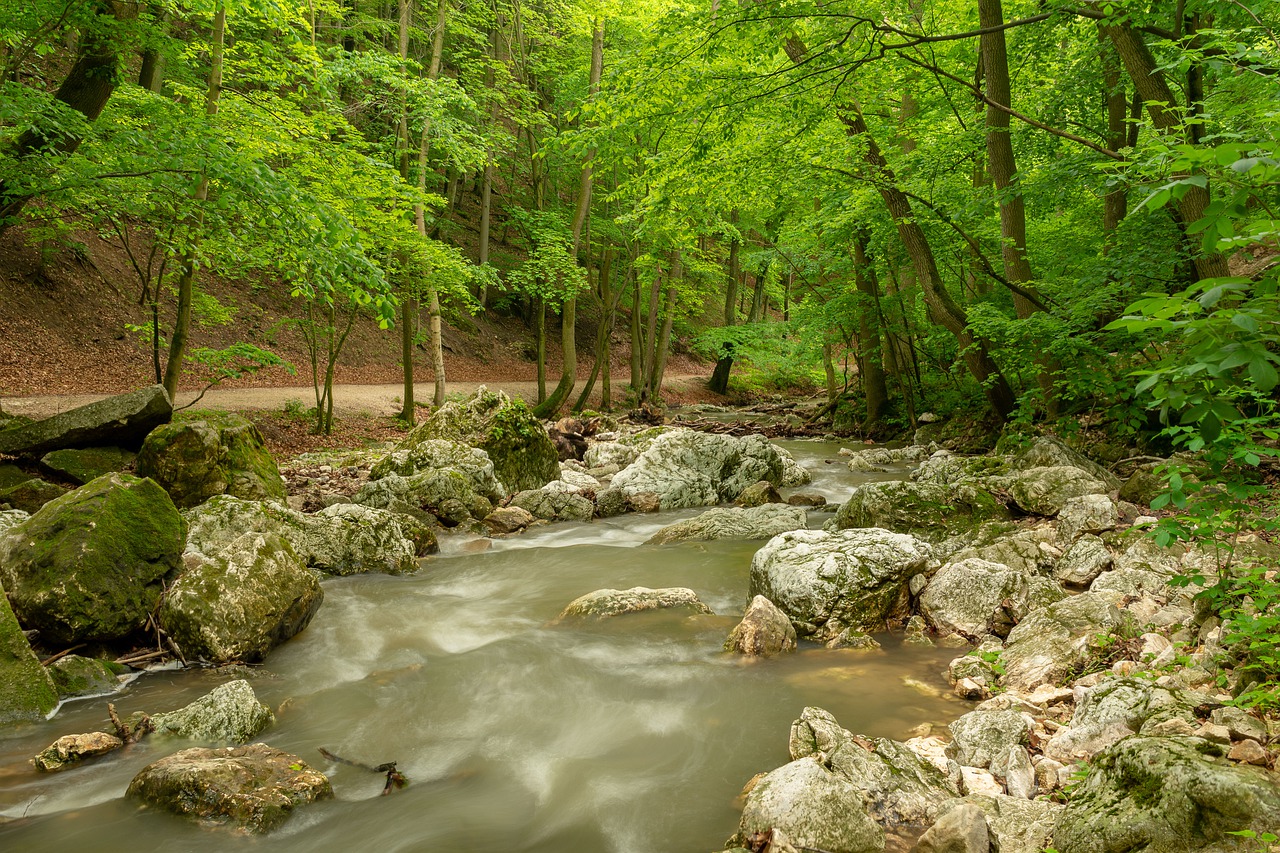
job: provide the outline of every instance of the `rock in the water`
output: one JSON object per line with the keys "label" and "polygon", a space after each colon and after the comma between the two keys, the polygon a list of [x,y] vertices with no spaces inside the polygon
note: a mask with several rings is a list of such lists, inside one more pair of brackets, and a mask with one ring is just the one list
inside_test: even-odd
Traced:
{"label": "rock in the water", "polygon": [[102,695],[113,692],[120,687],[119,676],[127,670],[124,666],[106,661],[77,655],[66,655],[53,663],[47,668],[61,699]]}
{"label": "rock in the water", "polygon": [[1088,640],[1098,633],[1112,633],[1133,622],[1133,616],[1115,607],[1120,596],[1101,592],[1086,592],[1033,611],[1010,632],[1001,660],[1006,670],[1000,681],[1008,688],[1028,693],[1042,684],[1060,682],[1065,675],[1087,663],[1092,653]]}
{"label": "rock in the water", "polygon": [[48,503],[68,493],[67,489],[38,478],[32,478],[6,489],[0,489],[0,505],[33,514]]}
{"label": "rock in the water", "polygon": [[1080,468],[1064,466],[1030,468],[1019,472],[1010,485],[1009,492],[1019,508],[1029,513],[1046,516],[1056,516],[1070,500],[1089,495],[1105,495],[1109,489],[1106,483]]}
{"label": "rock in the water", "polygon": [[996,757],[1009,747],[1027,744],[1032,722],[1019,711],[974,710],[960,717],[949,725],[952,736],[952,740],[947,749],[947,755],[962,765],[977,768],[987,768]]}
{"label": "rock in the water", "polygon": [[1261,768],[1237,765],[1220,757],[1219,747],[1195,737],[1128,737],[1096,756],[1088,777],[1070,799],[1053,834],[1053,846],[1064,853],[1119,853],[1138,849],[1149,852],[1253,850],[1238,836],[1227,834],[1243,831],[1258,833],[1274,831],[1280,811],[1280,777]]}
{"label": "rock in the water", "polygon": [[946,564],[930,581],[920,599],[921,612],[940,633],[958,633],[971,640],[977,640],[989,634],[1007,636],[1012,627],[1025,616],[1029,609],[1031,586],[1029,576],[1001,564],[974,558]]}
{"label": "rock in the water", "polygon": [[621,490],[629,496],[650,492],[657,494],[662,510],[712,505],[736,499],[745,488],[761,480],[777,485],[782,482],[784,463],[776,448],[762,436],[733,437],[679,429],[662,434],[629,466],[615,475],[610,487]]}
{"label": "rock in the water", "polygon": [[0,583],[0,727],[15,722],[42,720],[58,705],[58,695],[49,674],[35,655],[12,610]]}
{"label": "rock in the water", "polygon": [[239,744],[247,742],[275,722],[273,712],[259,701],[247,681],[240,679],[223,684],[183,708],[170,712],[153,715],[151,719],[157,735],[170,735],[206,742]]}
{"label": "rock in the water", "polygon": [[493,392],[482,386],[474,395],[460,402],[447,402],[402,440],[400,449],[412,450],[427,440],[438,439],[461,443],[485,451],[492,462],[497,479],[511,492],[538,489],[559,477],[559,458],[555,446],[541,423],[522,400],[513,400],[501,391]]}
{"label": "rock in the water", "polygon": [[509,506],[496,509],[484,518],[483,522],[490,531],[496,535],[515,533],[525,529],[536,520],[535,516],[527,510],[517,506]]}
{"label": "rock in the water", "polygon": [[55,772],[78,764],[88,759],[106,754],[123,746],[123,741],[113,735],[101,732],[68,735],[59,738],[52,744],[33,757],[32,763],[37,770],[43,772]]}
{"label": "rock in the water", "polygon": [[725,651],[733,651],[752,656],[770,656],[797,649],[796,633],[789,619],[765,597],[757,595],[750,602],[741,622],[733,629],[724,645]]}
{"label": "rock in the water", "polygon": [[790,496],[786,501],[788,505],[794,506],[815,508],[827,506],[827,500],[825,496],[814,493],[798,493]]}
{"label": "rock in the water", "polygon": [[224,555],[231,543],[246,533],[273,534],[285,539],[307,566],[329,574],[346,575],[366,572],[411,573],[417,570],[417,557],[433,552],[437,547],[434,533],[419,521],[401,514],[355,504],[336,504],[309,516],[272,502],[251,501],[222,494],[183,514],[190,526],[186,549],[209,556]]}
{"label": "rock in the water", "polygon": [[794,487],[806,485],[812,482],[812,476],[809,471],[797,463],[791,453],[783,447],[775,447],[783,461],[783,474],[780,486],[785,487]]}
{"label": "rock in the water", "polygon": [[664,527],[651,536],[646,544],[665,544],[675,542],[732,539],[763,540],[788,531],[807,528],[807,513],[801,508],[778,504],[769,504],[752,508],[713,508],[696,516]]}
{"label": "rock in the water", "polygon": [[108,642],[125,637],[142,628],[159,601],[165,584],[178,570],[187,526],[168,496],[154,481],[111,473],[46,505],[29,519],[0,536],[0,572],[19,620],[27,627],[39,629],[45,641],[52,643]]}
{"label": "rock in the water", "polygon": [[512,505],[524,509],[534,516],[549,521],[589,521],[594,515],[595,507],[592,501],[582,495],[560,489],[544,488],[519,492],[512,500]]}
{"label": "rock in the water", "polygon": [[279,827],[299,805],[334,797],[327,776],[310,767],[299,757],[262,744],[236,747],[187,749],[148,765],[130,783],[127,796],[188,818],[227,824],[251,832],[264,833]]}
{"label": "rock in the water", "polygon": [[952,810],[969,805],[977,806],[985,814],[991,849],[1000,853],[1042,853],[1048,845],[1048,841],[1063,806],[1046,800],[1030,800],[999,794],[990,795],[970,794],[963,798],[951,801],[942,807],[942,818],[946,817]]}
{"label": "rock in the water", "polygon": [[881,472],[889,470],[890,466],[922,462],[931,456],[929,447],[921,445],[912,445],[907,447],[897,448],[877,447],[850,453],[847,467],[854,472]]}
{"label": "rock in the water", "polygon": [[777,535],[756,553],[752,561],[749,594],[765,596],[789,616],[799,635],[824,643],[849,628],[865,631],[881,630],[889,617],[904,614],[907,603],[907,583],[910,577],[931,567],[931,547],[913,537],[876,529],[838,531],[834,532],[799,530]]}
{"label": "rock in the water", "polygon": [[839,774],[828,769],[813,758],[804,758],[774,770],[763,777],[748,794],[737,836],[745,841],[757,833],[772,829],[782,830],[793,845],[818,849],[835,853],[879,853],[885,848],[884,832],[867,811],[862,790]]}
{"label": "rock in the water", "polygon": [[782,500],[774,484],[763,480],[746,487],[740,492],[734,502],[736,506],[745,508],[758,507],[768,504],[780,504]]}
{"label": "rock in the water", "polygon": [[78,485],[83,485],[105,474],[120,472],[134,462],[136,456],[134,452],[116,447],[95,447],[91,448],[54,450],[44,455],[41,460],[41,464],[44,468],[70,480]]}
{"label": "rock in the water", "polygon": [[989,853],[990,843],[985,814],[978,806],[968,803],[964,803],[949,811],[935,822],[919,839],[912,853]]}
{"label": "rock in the water", "polygon": [[1061,583],[1076,587],[1086,587],[1113,563],[1113,557],[1101,538],[1091,534],[1085,534],[1075,541],[1054,566],[1054,576]]}
{"label": "rock in the water", "polygon": [[858,737],[840,726],[831,714],[820,708],[807,707],[792,725],[789,737],[789,751],[793,761],[813,756],[823,765],[866,792],[866,803],[871,816],[884,826],[926,825],[936,817],[940,805],[959,793],[953,781],[934,764],[918,755],[906,745],[885,738],[870,739]]}
{"label": "rock in the water", "polygon": [[627,590],[601,589],[577,598],[566,607],[557,618],[557,622],[569,620],[597,620],[625,614],[666,609],[683,609],[695,614],[710,614],[712,610],[699,600],[695,592],[686,588],[653,589],[642,587],[635,587]]}
{"label": "rock in the water", "polygon": [[218,664],[260,661],[274,647],[303,630],[323,601],[323,592],[316,578],[288,543],[276,534],[244,533],[217,556],[187,552],[184,569],[169,590],[160,613],[161,624],[187,656],[199,656]]}
{"label": "rock in the water", "polygon": [[840,530],[854,528],[881,528],[900,533],[908,533],[930,542],[936,542],[972,529],[988,521],[1008,518],[1008,509],[990,493],[971,484],[941,485],[896,481],[865,484],[857,488],[828,525],[829,529]]}
{"label": "rock in the water", "polygon": [[194,507],[214,496],[225,494],[249,500],[285,501],[286,493],[277,465],[265,447],[257,427],[240,415],[229,413],[209,414],[201,420],[173,423],[157,429],[148,435],[137,459],[137,473],[154,479],[170,493],[176,505],[182,508]]}
{"label": "rock in the water", "polygon": [[172,405],[163,387],[156,385],[140,390],[112,397],[59,414],[46,419],[0,431],[0,454],[35,456],[60,448],[102,446],[138,447],[146,436],[158,426],[168,422],[172,415]]}

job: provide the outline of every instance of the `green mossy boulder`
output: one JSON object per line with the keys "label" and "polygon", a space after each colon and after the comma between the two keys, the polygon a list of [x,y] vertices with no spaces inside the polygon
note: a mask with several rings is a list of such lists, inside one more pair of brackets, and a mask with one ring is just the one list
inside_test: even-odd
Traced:
{"label": "green mossy boulder", "polygon": [[249,500],[285,500],[286,492],[278,467],[264,445],[261,434],[255,426],[242,416],[229,413],[209,413],[200,420],[171,423],[157,429],[148,435],[137,458],[138,475],[153,478],[170,493],[175,504],[183,509],[196,506],[216,495],[227,494]]}
{"label": "green mossy boulder", "polygon": [[14,464],[6,463],[0,465],[0,490],[8,489],[33,478],[33,475]]}
{"label": "green mossy boulder", "polygon": [[115,447],[104,447],[100,448],[68,449],[54,450],[42,457],[41,466],[79,485],[83,485],[105,474],[123,471],[136,460],[136,454],[131,451]]}
{"label": "green mossy boulder", "polygon": [[103,660],[75,655],[66,655],[47,667],[60,696],[64,699],[108,694],[120,688],[119,676],[127,671],[124,666]]}
{"label": "green mossy boulder", "polygon": [[448,402],[403,440],[399,449],[412,450],[426,440],[437,439],[458,442],[484,450],[492,461],[497,478],[511,493],[538,488],[559,477],[559,461],[557,452],[542,424],[522,400],[513,400],[501,391],[494,392],[481,387],[474,395],[460,402]]}
{"label": "green mossy boulder", "polygon": [[260,702],[247,681],[240,679],[223,684],[183,708],[170,712],[153,715],[151,719],[157,736],[172,736],[205,742],[238,744],[248,742],[275,722],[275,717],[269,708]]}
{"label": "green mossy boulder", "polygon": [[199,657],[216,664],[260,661],[276,646],[304,629],[323,601],[323,592],[317,579],[286,540],[277,535],[248,532],[232,542],[216,556],[188,552],[182,572],[170,587],[160,612],[160,623],[188,657]]}
{"label": "green mossy boulder", "polygon": [[867,484],[856,489],[826,528],[832,530],[863,528],[880,528],[898,533],[907,533],[930,542],[939,542],[949,537],[970,531],[988,521],[1008,519],[1008,509],[988,491],[970,484],[943,485],[893,481]]}
{"label": "green mossy boulder", "polygon": [[37,478],[32,478],[9,488],[0,490],[0,508],[5,506],[33,514],[49,502],[68,493],[68,489]]}
{"label": "green mossy boulder", "polygon": [[188,528],[167,493],[151,480],[110,473],[46,505],[31,518],[0,535],[0,575],[9,591],[14,610],[24,627],[38,629],[45,643],[115,642],[141,629],[159,602],[165,584],[177,573]]}
{"label": "green mossy boulder", "polygon": [[57,691],[48,673],[34,654],[5,596],[3,586],[0,586],[0,726],[18,722],[42,720],[58,705]]}

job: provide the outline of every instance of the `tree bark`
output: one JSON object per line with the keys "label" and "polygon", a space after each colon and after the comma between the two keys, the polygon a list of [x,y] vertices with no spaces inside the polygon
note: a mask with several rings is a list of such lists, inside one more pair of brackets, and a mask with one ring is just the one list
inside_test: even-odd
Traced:
{"label": "tree bark", "polygon": [[854,241],[855,284],[861,296],[858,317],[858,363],[867,411],[864,430],[871,434],[881,426],[888,409],[888,396],[881,347],[881,332],[877,307],[879,287],[874,267],[868,257],[866,251],[869,239],[865,232],[859,232]]}
{"label": "tree bark", "polygon": [[633,301],[630,320],[630,368],[629,385],[633,393],[639,398],[644,382],[644,342],[642,330],[641,312],[642,286],[638,275],[635,270],[633,257],[629,273],[632,277],[634,285]]}
{"label": "tree bark", "polygon": [[[413,285],[406,281],[401,295],[401,354],[403,377],[401,419],[411,426],[416,422],[416,411],[414,381],[415,344],[418,304],[413,295]],[[409,181],[410,158],[408,101],[406,93],[401,110],[397,138],[399,167],[402,180]],[[413,13],[413,0],[399,0],[398,17],[398,55],[402,63],[407,62],[409,42],[409,31]],[[424,129],[419,146],[419,160],[423,160],[424,148],[428,143],[428,132]],[[418,217],[415,205],[415,224]],[[425,210],[423,215],[425,231]]]}
{"label": "tree bark", "polygon": [[677,283],[682,276],[680,253],[678,249],[673,251],[671,272],[663,303],[663,317],[661,331],[657,343],[654,364],[647,386],[649,399],[661,401],[661,393],[670,347],[670,341],[676,305]]}
{"label": "tree bark", "polygon": [[[1127,122],[1128,106],[1125,89],[1121,77],[1121,67],[1113,46],[1100,25],[1098,29],[1099,49],[1103,74],[1104,95],[1106,100],[1108,126],[1105,146],[1114,151],[1121,151],[1128,143],[1128,126]],[[1105,193],[1103,206],[1104,251],[1110,249],[1117,227],[1127,214],[1127,193],[1123,186],[1118,185]]]}

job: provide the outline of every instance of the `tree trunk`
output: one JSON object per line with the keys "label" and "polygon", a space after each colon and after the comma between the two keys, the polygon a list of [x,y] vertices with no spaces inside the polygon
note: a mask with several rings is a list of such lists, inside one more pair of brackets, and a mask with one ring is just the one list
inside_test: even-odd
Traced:
{"label": "tree trunk", "polygon": [[[415,343],[418,305],[413,295],[413,284],[405,281],[401,295],[401,351],[403,378],[401,419],[411,426],[416,422],[416,410],[414,390],[414,363],[416,351]],[[407,91],[401,108],[397,139],[399,167],[402,180],[409,181],[410,157]],[[398,55],[402,63],[407,62],[409,42],[409,31],[413,13],[413,0],[399,0],[398,17]],[[428,138],[425,128],[419,146],[419,161],[423,161]],[[415,208],[415,222],[418,217]],[[425,211],[423,215],[425,231]]]}
{"label": "tree trunk", "polygon": [[[432,362],[434,386],[433,404],[437,409],[445,403],[446,377],[443,347],[441,309],[438,290],[432,281],[428,280],[423,284],[423,294],[426,298],[428,319],[428,345]],[[433,34],[431,60],[427,72],[428,79],[434,81],[439,78],[444,36],[449,6],[448,0],[438,0],[436,26]],[[428,153],[430,142],[430,122],[425,122],[420,140],[418,154],[418,190],[425,193],[428,171]],[[415,224],[420,238],[427,239],[427,228],[424,205],[418,202],[415,206]],[[411,377],[406,376],[407,400],[412,394]],[[413,360],[410,356],[405,362],[411,365]],[[417,306],[415,302],[413,314],[416,318]],[[414,422],[411,415],[408,420]]]}
{"label": "tree trunk", "polygon": [[[1099,25],[1115,48],[1139,95],[1145,103],[1152,123],[1159,132],[1168,135],[1178,134],[1183,126],[1177,110],[1177,101],[1142,36],[1127,23],[1107,24]],[[1209,193],[1206,187],[1191,186],[1177,203],[1183,232],[1202,218],[1209,203]],[[1196,251],[1193,238],[1187,236],[1188,248],[1193,251],[1197,275],[1202,279],[1229,275],[1226,260],[1220,253]]]}
{"label": "tree trunk", "polygon": [[[728,262],[728,279],[725,302],[725,313],[724,326],[729,327],[736,325],[737,314],[738,289],[740,273],[740,250],[741,242],[740,237],[736,234],[731,238]],[[734,210],[730,216],[730,222],[736,226],[738,219],[738,211]]]}
{"label": "tree trunk", "polygon": [[644,381],[644,343],[642,331],[641,313],[642,286],[634,265],[634,257],[629,271],[634,283],[633,303],[630,320],[630,338],[631,342],[629,386],[634,394],[639,397]]}
{"label": "tree trunk", "polygon": [[538,295],[536,299],[535,314],[535,320],[537,384],[537,404],[541,405],[546,399],[547,395],[546,384],[546,303],[544,297]]}
{"label": "tree trunk", "polygon": [[664,299],[662,327],[656,349],[654,365],[648,383],[648,395],[651,400],[661,401],[661,392],[670,346],[670,340],[676,305],[677,283],[681,276],[681,264],[679,250],[673,250],[672,267]]}
{"label": "tree trunk", "polygon": [[[76,61],[52,97],[83,115],[91,122],[99,116],[118,84],[119,59],[116,40],[112,34],[112,26],[87,28],[83,33]],[[47,126],[35,126],[22,133],[15,143],[0,152],[11,165],[29,158],[42,159],[51,154],[64,155],[74,153],[82,139],[65,129]],[[19,213],[34,194],[29,189],[0,181],[0,235],[15,223]],[[125,0],[91,0],[95,11],[102,20],[126,21],[137,16],[138,4]]]}
{"label": "tree trunk", "polygon": [[858,362],[867,409],[864,430],[871,433],[881,426],[888,409],[888,398],[881,347],[881,332],[877,307],[879,287],[874,267],[869,260],[866,253],[869,238],[865,232],[859,232],[854,241],[855,284],[861,296],[858,318]]}
{"label": "tree trunk", "polygon": [[[1127,116],[1128,106],[1125,89],[1122,81],[1119,61],[1114,48],[1100,24],[1098,30],[1099,48],[1103,73],[1104,92],[1106,100],[1108,124],[1106,145],[1110,150],[1119,151],[1126,147],[1128,133]],[[1127,193],[1123,186],[1118,185],[1105,193],[1103,208],[1104,251],[1109,250],[1119,224],[1127,214]]]}
{"label": "tree trunk", "polygon": [[[203,222],[202,204],[208,199],[209,183],[208,175],[202,175],[193,194],[197,207],[194,232],[180,262],[177,309],[174,329],[171,339],[163,384],[171,399],[175,399],[180,382],[184,356],[189,335],[196,269],[196,247]],[[217,115],[222,85],[222,72],[225,39],[226,7],[219,1],[215,11],[211,36],[211,64],[206,94],[205,113],[209,120]]]}
{"label": "tree trunk", "polygon": [[[603,373],[605,389],[604,393],[607,398],[608,375],[609,341],[616,306],[613,299],[610,283],[613,253],[612,248],[606,248],[603,253],[598,278],[597,294],[601,315],[598,327],[591,372],[580,395],[572,407],[572,411],[577,412],[582,410],[588,401],[598,377]],[[602,409],[607,405],[606,399],[602,398]]]}

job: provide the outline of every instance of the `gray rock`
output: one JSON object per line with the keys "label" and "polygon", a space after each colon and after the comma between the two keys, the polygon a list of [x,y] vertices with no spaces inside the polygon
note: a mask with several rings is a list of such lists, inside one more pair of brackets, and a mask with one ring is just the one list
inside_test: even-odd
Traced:
{"label": "gray rock", "polygon": [[1064,676],[1086,664],[1092,653],[1089,642],[1095,634],[1114,632],[1134,622],[1132,616],[1115,606],[1120,597],[1108,593],[1086,592],[1033,611],[1009,633],[1001,661],[1006,668],[1000,682],[1007,688],[1028,693],[1042,684],[1061,682]]}
{"label": "gray rock", "polygon": [[223,824],[253,833],[266,833],[281,826],[297,807],[319,800],[333,799],[332,788],[326,776],[310,767],[299,757],[262,744],[236,747],[187,749],[146,766],[130,783],[126,796],[185,817],[203,822]]}
{"label": "gray rock", "polygon": [[1031,445],[1016,455],[1012,466],[1020,471],[1038,467],[1057,467],[1064,466],[1078,468],[1094,479],[1102,481],[1107,487],[1107,491],[1118,489],[1120,485],[1119,479],[1102,466],[1069,447],[1057,438],[1050,436],[1040,436],[1035,439]]}
{"label": "gray rock", "polygon": [[991,760],[990,769],[997,780],[1003,784],[1008,795],[1028,800],[1033,799],[1037,792],[1035,773],[1028,750],[1023,745],[1010,745],[995,755]]}
{"label": "gray rock", "polygon": [[1029,513],[1051,517],[1057,515],[1070,500],[1087,495],[1105,495],[1109,489],[1105,481],[1096,478],[1089,473],[1076,467],[1057,466],[1031,468],[1018,472],[1009,487],[1009,494],[1020,508]]}
{"label": "gray rock", "polygon": [[216,495],[227,494],[250,500],[271,500],[283,503],[287,497],[277,464],[266,449],[258,428],[240,415],[232,413],[210,413],[200,420],[170,424],[157,428],[148,435],[137,459],[137,470],[140,476],[151,477],[169,493],[179,508],[193,507]]}
{"label": "gray rock", "polygon": [[921,836],[913,853],[988,853],[990,846],[986,818],[982,810],[974,804],[965,803],[953,808],[940,818]]}
{"label": "gray rock", "polygon": [[640,449],[628,444],[616,442],[598,442],[591,445],[587,450],[584,456],[584,461],[589,468],[600,468],[612,465],[618,466],[619,470],[626,467],[636,460],[640,454]]}
{"label": "gray rock", "polygon": [[1091,494],[1070,499],[1064,504],[1057,517],[1060,540],[1066,548],[1082,534],[1100,534],[1115,528],[1119,520],[1119,512],[1116,504],[1107,494]]}
{"label": "gray rock", "polygon": [[1198,724],[1192,709],[1201,702],[1201,698],[1184,690],[1159,686],[1148,680],[1135,678],[1106,679],[1097,686],[1077,689],[1076,708],[1070,726],[1056,732],[1044,749],[1045,755],[1066,764],[1092,759],[1094,755],[1123,738],[1138,732],[1146,733],[1153,727],[1171,720],[1180,720],[1189,725]]}
{"label": "gray rock", "polygon": [[783,474],[780,486],[785,487],[796,487],[806,485],[812,482],[812,475],[808,470],[799,465],[789,451],[784,448],[774,445],[781,458],[783,465]]}
{"label": "gray rock", "polygon": [[953,739],[947,748],[947,756],[965,767],[988,768],[993,760],[1010,747],[1027,744],[1032,726],[1031,722],[1023,713],[1014,710],[1000,711],[974,710],[960,717],[948,726]]}
{"label": "gray rock", "polygon": [[797,646],[796,632],[789,619],[765,597],[756,595],[748,606],[742,620],[731,632],[724,645],[725,650],[752,656],[771,656],[795,650]]}
{"label": "gray rock", "polygon": [[828,529],[881,528],[900,533],[908,533],[930,542],[937,542],[979,526],[986,521],[1008,518],[1008,510],[991,493],[970,484],[945,485],[892,481],[866,484],[857,488],[828,525]]}
{"label": "gray rock", "polygon": [[1196,737],[1153,738],[1137,736],[1122,740],[1095,758],[1090,774],[1069,801],[1053,834],[1053,846],[1064,853],[1119,853],[1138,849],[1153,853],[1173,853],[1178,850],[1221,851],[1253,849],[1240,838],[1227,833],[1274,831],[1280,810],[1280,784],[1274,774],[1260,768],[1232,764],[1219,756],[1218,747]]}
{"label": "gray rock", "polygon": [[976,640],[988,634],[1007,636],[1012,627],[1025,616],[1029,609],[1030,584],[1027,575],[1000,564],[974,558],[944,565],[931,580],[920,598],[921,612],[940,633],[958,633],[972,640]]}
{"label": "gray rock", "polygon": [[1226,727],[1234,740],[1250,739],[1265,743],[1268,735],[1266,724],[1239,707],[1228,706],[1213,710],[1210,721],[1214,724]]}
{"label": "gray rock", "polygon": [[496,509],[483,519],[483,523],[488,527],[491,532],[497,535],[516,533],[525,529],[536,520],[535,516],[527,510],[517,506],[509,506]]}
{"label": "gray rock", "polygon": [[307,625],[323,600],[323,592],[316,578],[285,540],[276,535],[250,532],[231,542],[222,554],[208,555],[188,551],[184,558],[184,568],[169,590],[160,612],[160,623],[187,656],[198,656],[218,664],[261,661],[272,648],[297,634]]}
{"label": "gray rock", "polygon": [[155,734],[160,736],[169,735],[205,742],[239,744],[248,742],[275,722],[275,717],[269,709],[259,701],[246,680],[236,680],[224,684],[179,710],[153,715],[151,719],[155,727]]}
{"label": "gray rock", "polygon": [[1049,540],[1056,538],[1050,526],[1028,528],[1007,522],[988,522],[968,533],[948,541],[942,550],[956,549],[946,557],[947,562],[959,562],[966,559],[976,558],[1004,565],[1030,577],[1050,568],[1052,558],[1047,547]]}
{"label": "gray rock", "polygon": [[748,795],[739,826],[738,838],[745,840],[757,833],[773,829],[782,830],[793,845],[818,849],[835,853],[879,853],[885,848],[884,832],[867,811],[862,790],[839,774],[825,767],[813,758],[805,758],[785,765],[769,773],[756,784]]}
{"label": "gray rock", "polygon": [[622,490],[629,496],[645,492],[657,493],[662,510],[712,505],[733,500],[748,486],[761,480],[777,485],[782,482],[784,471],[783,460],[777,449],[762,436],[735,437],[703,433],[682,429],[662,434],[630,465],[615,475],[610,487]]}
{"label": "gray rock", "polygon": [[67,489],[38,478],[32,478],[6,489],[0,489],[0,505],[28,513],[33,514],[50,502],[68,493]]}
{"label": "gray rock", "polygon": [[758,507],[768,504],[781,504],[782,500],[775,486],[767,481],[763,480],[748,486],[740,492],[734,502],[736,506],[747,508]]}
{"label": "gray rock", "polygon": [[807,513],[803,509],[781,504],[767,504],[759,507],[713,508],[697,516],[663,527],[647,540],[647,544],[664,544],[683,541],[702,541],[726,539],[764,540],[788,531],[807,528]]}
{"label": "gray rock", "polygon": [[138,447],[151,430],[169,421],[172,415],[172,404],[162,386],[155,385],[140,390],[102,400],[26,425],[0,430],[0,454],[36,456],[61,448],[103,446]]}
{"label": "gray rock", "polygon": [[512,505],[526,510],[535,517],[550,521],[589,521],[595,513],[595,505],[591,500],[579,494],[548,487],[542,489],[519,492],[512,500]]}
{"label": "gray rock", "polygon": [[943,806],[941,816],[945,817],[952,810],[968,804],[976,806],[985,814],[992,850],[998,853],[1043,853],[1063,806],[1044,800],[1030,800],[1003,795],[969,794],[964,799],[951,801]]}
{"label": "gray rock", "polygon": [[504,498],[507,492],[506,487],[498,480],[493,463],[485,451],[460,442],[437,439],[423,439],[411,447],[394,450],[374,464],[370,471],[370,479],[377,481],[393,475],[408,478],[424,474],[457,475],[466,479],[470,487],[469,491],[495,502]]}
{"label": "gray rock", "polygon": [[686,588],[653,589],[642,587],[635,587],[627,590],[607,589],[597,590],[575,599],[557,617],[556,622],[571,620],[598,620],[624,614],[665,609],[682,609],[694,614],[711,614],[711,610],[699,600],[695,592]]}
{"label": "gray rock", "polygon": [[765,596],[789,616],[799,635],[824,643],[848,628],[864,631],[880,630],[889,617],[904,614],[908,601],[907,584],[910,577],[932,567],[930,546],[912,537],[877,529],[834,532],[799,530],[777,535],[756,553],[751,564],[749,594]]}
{"label": "gray rock", "polygon": [[0,510],[0,535],[30,518],[31,514],[21,510],[14,510]]}
{"label": "gray rock", "polygon": [[1086,587],[1113,563],[1113,557],[1101,538],[1091,534],[1085,534],[1075,541],[1054,566],[1054,576],[1061,583],[1077,587]]}
{"label": "gray rock", "polygon": [[930,455],[912,474],[911,478],[917,482],[926,484],[947,485],[970,483],[986,489],[1003,489],[1007,485],[1010,468],[1008,459],[1003,457],[958,455],[946,450],[940,450]]}
{"label": "gray rock", "polygon": [[936,817],[940,805],[958,793],[957,786],[940,769],[901,743],[883,738],[871,739],[859,737],[842,728],[831,714],[819,708],[807,707],[792,725],[789,740],[789,751],[793,761],[812,757],[865,792],[869,812],[882,826],[926,825]]}
{"label": "gray rock", "polygon": [[32,764],[39,772],[57,772],[79,764],[86,760],[103,755],[122,747],[124,742],[114,735],[100,732],[68,735],[59,738],[52,744],[33,757]]}

